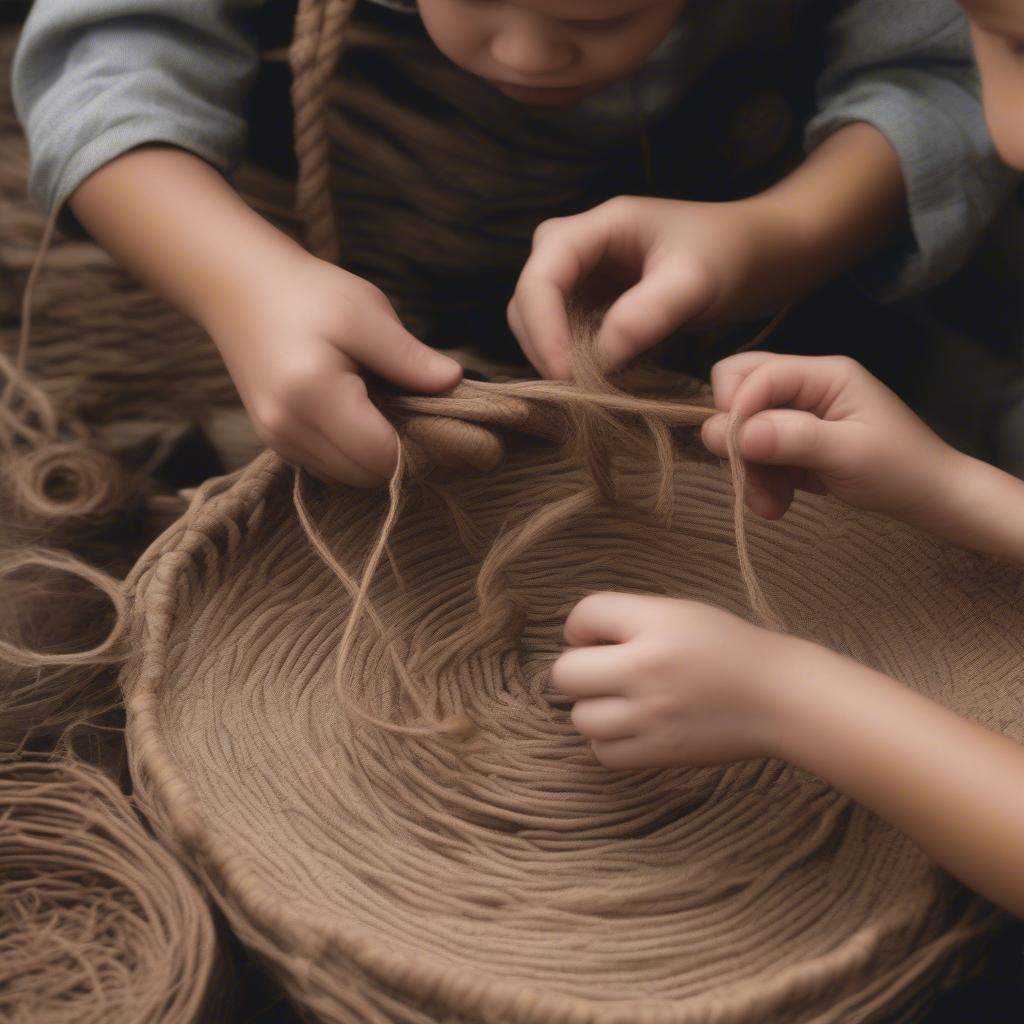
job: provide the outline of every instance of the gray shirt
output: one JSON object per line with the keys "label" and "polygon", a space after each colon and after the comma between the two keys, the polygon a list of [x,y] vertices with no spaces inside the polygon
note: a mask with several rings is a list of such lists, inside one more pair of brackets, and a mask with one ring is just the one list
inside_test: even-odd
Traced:
{"label": "gray shirt", "polygon": [[[82,181],[101,166],[139,145],[162,142],[187,149],[227,173],[241,157],[246,135],[243,106],[259,60],[256,43],[248,29],[251,13],[266,0],[35,0],[13,67],[14,98],[32,153],[31,191],[35,200],[47,210],[63,205]],[[954,0],[847,0],[833,4],[824,71],[818,81],[816,111],[805,132],[809,148],[852,120],[869,122],[885,134],[899,155],[906,181],[913,239],[911,248],[875,261],[870,268],[872,289],[889,298],[946,278],[964,261],[1012,188],[1015,176],[998,161],[984,124],[966,24]],[[736,7],[740,19],[749,0],[715,0]]]}

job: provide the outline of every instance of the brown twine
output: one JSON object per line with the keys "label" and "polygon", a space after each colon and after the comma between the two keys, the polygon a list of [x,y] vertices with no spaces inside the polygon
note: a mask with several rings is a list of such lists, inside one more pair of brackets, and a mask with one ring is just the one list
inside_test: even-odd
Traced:
{"label": "brown twine", "polygon": [[108,778],[84,764],[61,758],[0,758],[0,1019],[17,1024],[193,1024],[200,1018],[207,997],[215,961],[214,928],[203,897],[176,861],[145,832],[126,799]]}

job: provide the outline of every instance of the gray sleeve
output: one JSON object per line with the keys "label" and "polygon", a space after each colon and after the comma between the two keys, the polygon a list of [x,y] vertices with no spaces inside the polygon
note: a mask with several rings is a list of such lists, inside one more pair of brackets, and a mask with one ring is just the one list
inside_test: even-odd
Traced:
{"label": "gray sleeve", "polygon": [[258,64],[257,44],[247,28],[247,8],[260,7],[263,0],[36,0],[27,20],[14,63],[12,84],[16,109],[27,134],[31,155],[31,194],[43,209],[60,208],[83,180],[105,164],[141,144],[164,143],[186,148],[226,173],[239,158],[245,143],[244,100]]}
{"label": "gray sleeve", "polygon": [[1011,191],[1017,177],[998,159],[985,126],[967,24],[954,0],[855,0],[845,3],[829,27],[826,69],[819,81],[817,113],[806,128],[806,145],[812,149],[843,124],[858,121],[871,123],[886,136],[899,155],[908,191],[912,243],[901,251],[891,251],[862,267],[861,279],[876,295],[889,299],[929,286],[951,275],[968,256]]}

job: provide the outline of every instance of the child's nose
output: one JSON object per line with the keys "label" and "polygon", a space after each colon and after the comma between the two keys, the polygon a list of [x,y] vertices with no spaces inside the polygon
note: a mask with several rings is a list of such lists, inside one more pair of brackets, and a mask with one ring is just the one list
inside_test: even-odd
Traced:
{"label": "child's nose", "polygon": [[512,75],[524,77],[539,77],[558,73],[566,69],[573,61],[573,44],[554,28],[531,19],[523,19],[514,24],[501,27],[492,39],[491,52],[493,60]]}

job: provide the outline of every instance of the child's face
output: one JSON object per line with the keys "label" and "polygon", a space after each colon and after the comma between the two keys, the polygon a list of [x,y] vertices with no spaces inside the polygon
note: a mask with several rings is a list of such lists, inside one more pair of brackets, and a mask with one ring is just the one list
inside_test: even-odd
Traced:
{"label": "child's face", "polygon": [[423,23],[438,48],[458,66],[489,81],[512,99],[529,104],[553,106],[576,102],[608,83],[628,76],[643,64],[672,28],[686,0],[420,0],[419,7]]}
{"label": "child's face", "polygon": [[960,0],[971,24],[976,57],[982,81],[986,119],[993,139],[1002,157],[1012,166],[1024,171],[1024,2],[1020,0]]}

